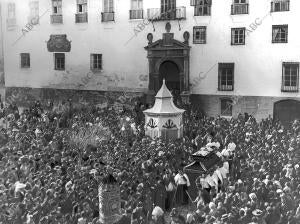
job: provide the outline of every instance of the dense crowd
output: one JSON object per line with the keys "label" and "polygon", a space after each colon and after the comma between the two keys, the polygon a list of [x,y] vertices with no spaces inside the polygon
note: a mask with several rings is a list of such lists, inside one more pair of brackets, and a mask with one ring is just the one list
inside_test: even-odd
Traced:
{"label": "dense crowd", "polygon": [[[290,129],[286,129],[270,117],[258,122],[251,116],[241,115],[236,119],[227,120],[220,117],[210,119],[186,107],[184,138],[173,142],[165,142],[159,139],[153,140],[144,136],[143,129],[143,105],[138,104],[131,111],[124,107],[121,111],[110,107],[102,108],[90,107],[78,109],[72,106],[72,102],[66,103],[62,108],[44,107],[37,101],[33,106],[20,112],[16,105],[10,105],[4,113],[8,123],[1,131],[0,168],[0,223],[6,224],[13,223],[19,224],[28,223],[99,223],[99,214],[98,187],[102,177],[109,171],[120,184],[122,213],[121,224],[148,223],[179,223],[230,224],[238,223],[295,224],[300,223],[300,123],[296,120]],[[192,162],[192,154],[209,142],[220,142],[220,150],[228,147],[229,143],[236,143],[236,149],[224,159],[229,162],[229,175],[220,188],[207,190],[204,186],[197,185],[200,195],[196,198],[188,198],[190,206],[187,214],[182,212],[181,204],[175,199],[176,190],[175,175],[182,172],[183,167]],[[70,138],[83,130],[97,126],[106,127],[110,134],[104,139],[100,137],[92,144],[88,144],[83,147]]]}

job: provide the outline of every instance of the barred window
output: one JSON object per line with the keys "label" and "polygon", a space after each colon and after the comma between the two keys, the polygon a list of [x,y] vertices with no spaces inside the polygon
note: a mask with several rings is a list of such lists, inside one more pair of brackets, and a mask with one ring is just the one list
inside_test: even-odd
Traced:
{"label": "barred window", "polygon": [[245,28],[232,28],[231,31],[231,44],[234,45],[244,45],[245,43]]}
{"label": "barred window", "polygon": [[273,25],[272,28],[272,43],[287,43],[288,41],[288,25]]}
{"label": "barred window", "polygon": [[22,53],[20,54],[21,62],[21,68],[30,68],[30,54],[28,53]]}
{"label": "barred window", "polygon": [[102,68],[102,54],[91,54],[90,60],[91,58],[90,64],[91,70],[101,70]]}
{"label": "barred window", "polygon": [[205,44],[206,42],[206,26],[195,26],[193,29],[193,43],[196,44]]}
{"label": "barred window", "polygon": [[63,53],[56,53],[54,54],[55,60],[55,70],[65,70],[65,54]]}
{"label": "barred window", "polygon": [[219,63],[219,67],[218,82],[218,90],[221,91],[233,91],[234,87],[234,63]]}

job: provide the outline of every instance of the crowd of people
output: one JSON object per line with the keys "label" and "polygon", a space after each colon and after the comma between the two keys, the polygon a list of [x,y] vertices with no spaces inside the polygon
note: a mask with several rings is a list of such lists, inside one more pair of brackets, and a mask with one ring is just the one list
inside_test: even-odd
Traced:
{"label": "crowd of people", "polygon": [[[99,223],[99,211],[98,188],[100,180],[109,171],[120,184],[122,216],[119,223],[124,224],[176,224],[180,223],[195,224],[244,224],[296,224],[300,222],[300,122],[295,120],[291,128],[286,129],[270,117],[258,122],[251,116],[241,115],[235,119],[227,120],[221,117],[211,118],[203,116],[187,107],[184,120],[185,129],[183,139],[171,142],[166,142],[159,139],[153,140],[143,135],[143,106],[138,104],[134,109],[124,108],[120,111],[109,106],[105,108],[88,107],[77,109],[70,102],[62,109],[46,108],[37,102],[33,106],[20,112],[16,105],[10,105],[3,114],[8,123],[1,131],[0,166],[0,223],[7,224],[55,223],[60,224]],[[178,182],[175,176],[180,174],[188,184],[188,174],[183,172],[183,168],[193,161],[191,155],[209,142],[218,142],[221,150],[227,148],[230,143],[235,143],[235,150],[221,159],[229,163],[229,173],[226,181],[218,189],[197,185],[199,194],[197,198],[183,198],[177,195]],[[74,144],[70,136],[97,125],[101,127],[108,127],[109,137],[104,139],[99,136],[94,144],[88,144],[83,148],[78,144]],[[190,209],[184,213],[182,207]],[[123,126],[125,119],[128,126]]]}

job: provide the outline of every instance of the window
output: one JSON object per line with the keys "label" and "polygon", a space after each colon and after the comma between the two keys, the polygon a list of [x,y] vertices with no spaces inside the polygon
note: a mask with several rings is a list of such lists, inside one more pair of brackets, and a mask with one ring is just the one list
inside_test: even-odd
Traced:
{"label": "window", "polygon": [[272,43],[287,43],[288,41],[288,25],[273,25],[272,28]]}
{"label": "window", "polygon": [[249,5],[247,1],[248,0],[234,0],[231,8],[231,13],[232,15],[241,14],[248,14]]}
{"label": "window", "polygon": [[65,70],[65,54],[63,53],[56,53],[54,54],[55,60],[55,70]]}
{"label": "window", "polygon": [[289,11],[290,3],[290,1],[288,0],[273,0],[271,3],[271,12]]}
{"label": "window", "polygon": [[197,26],[193,28],[193,43],[196,44],[205,44],[206,42],[206,27],[204,26]]}
{"label": "window", "polygon": [[53,14],[60,15],[62,15],[62,0],[52,0],[52,10]]}
{"label": "window", "polygon": [[87,0],[77,0],[77,13],[86,13],[87,11]]}
{"label": "window", "polygon": [[131,6],[130,15],[130,19],[142,19],[143,17],[143,0],[131,0]]}
{"label": "window", "polygon": [[87,0],[77,0],[77,14],[75,14],[75,22],[78,23],[87,23],[88,21],[87,4]]}
{"label": "window", "polygon": [[37,1],[32,1],[29,3],[30,11],[30,15],[28,19],[30,23],[34,24],[38,24],[39,22],[39,2]]}
{"label": "window", "polygon": [[28,53],[22,53],[20,54],[21,60],[21,68],[30,68],[30,54]]}
{"label": "window", "polygon": [[245,28],[232,28],[231,31],[231,44],[234,45],[244,45],[245,43]]}
{"label": "window", "polygon": [[16,24],[16,16],[15,7],[15,3],[8,3],[7,7],[8,11],[7,18],[7,28],[11,28],[15,26]]}
{"label": "window", "polygon": [[231,99],[221,99],[221,116],[232,116],[233,102]]}
{"label": "window", "polygon": [[51,18],[51,23],[54,24],[59,24],[63,23],[62,8],[62,0],[52,0],[52,15],[50,16]]}
{"label": "window", "polygon": [[176,18],[176,0],[161,0],[161,16],[165,19],[170,18],[168,19],[172,19]]}
{"label": "window", "polygon": [[218,84],[218,90],[221,91],[233,91],[234,87],[234,63],[219,63],[219,67]]}
{"label": "window", "polygon": [[211,0],[199,0],[195,2],[194,15],[195,16],[207,16],[211,15],[211,2],[212,4]]}
{"label": "window", "polygon": [[112,0],[104,0],[103,3],[104,1],[102,16],[102,22],[105,22],[114,21],[114,1]]}
{"label": "window", "polygon": [[110,13],[114,12],[114,1],[112,0],[104,0],[104,7],[103,12]]}
{"label": "window", "polygon": [[8,13],[7,17],[10,19],[15,18],[16,17],[15,8],[15,3],[8,3]]}
{"label": "window", "polygon": [[91,54],[91,62],[90,60],[91,66],[90,65],[91,69],[92,70],[101,70],[102,68],[102,54]]}
{"label": "window", "polygon": [[282,91],[285,92],[298,92],[299,86],[299,63],[297,62],[285,62],[283,63],[282,74]]}

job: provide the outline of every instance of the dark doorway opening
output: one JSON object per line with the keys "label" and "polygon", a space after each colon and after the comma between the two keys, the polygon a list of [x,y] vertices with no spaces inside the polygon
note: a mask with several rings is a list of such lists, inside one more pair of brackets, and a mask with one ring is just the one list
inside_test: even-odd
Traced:
{"label": "dark doorway opening", "polygon": [[160,65],[159,72],[159,86],[161,86],[164,78],[166,82],[166,85],[168,88],[172,93],[174,98],[176,98],[180,96],[180,74],[178,66],[174,62],[170,61],[165,61]]}
{"label": "dark doorway opening", "polygon": [[294,120],[299,119],[300,119],[300,101],[292,100],[285,100],[277,102],[274,105],[274,119],[276,120],[280,120],[282,124],[286,127],[290,127]]}

